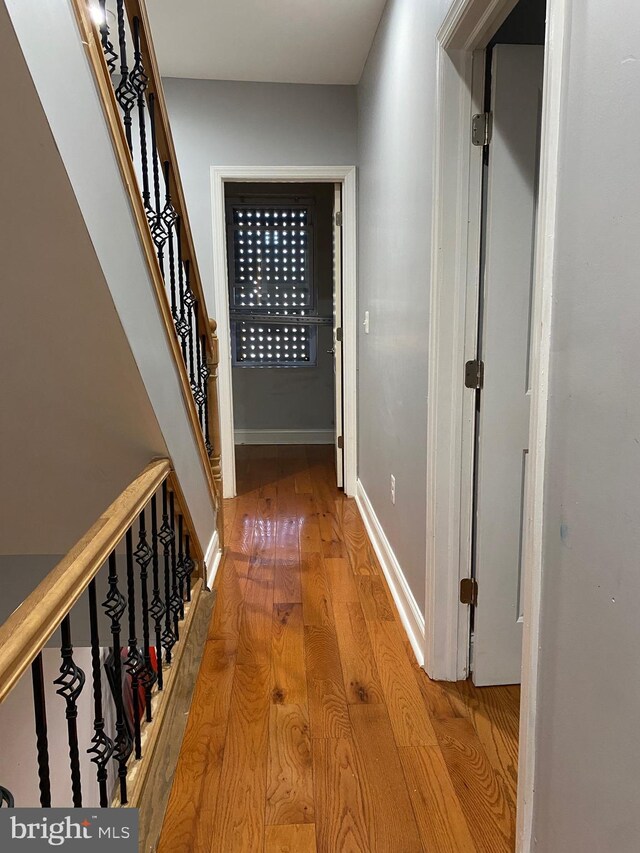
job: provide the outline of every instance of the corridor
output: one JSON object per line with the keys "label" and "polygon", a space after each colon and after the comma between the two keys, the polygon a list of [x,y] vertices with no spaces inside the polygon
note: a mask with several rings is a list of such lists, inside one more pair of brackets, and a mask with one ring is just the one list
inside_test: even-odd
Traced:
{"label": "corridor", "polygon": [[226,557],[217,577],[217,597],[159,846],[160,853],[277,853],[344,853],[348,851],[457,853],[514,850],[519,687],[475,689],[470,683],[432,683],[417,665],[380,568],[370,546],[355,503],[335,488],[332,447],[238,446],[238,498],[225,503]]}

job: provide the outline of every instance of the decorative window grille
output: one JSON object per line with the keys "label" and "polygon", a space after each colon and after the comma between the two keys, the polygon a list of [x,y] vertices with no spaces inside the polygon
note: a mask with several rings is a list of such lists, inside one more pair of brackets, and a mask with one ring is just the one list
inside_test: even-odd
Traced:
{"label": "decorative window grille", "polygon": [[[227,217],[229,268],[229,286],[233,365],[248,367],[290,367],[315,365],[317,357],[317,327],[312,323],[317,314],[317,295],[313,271],[313,207],[311,203],[301,203],[283,200],[249,201],[228,199],[227,204]],[[312,318],[308,324],[303,318]]]}

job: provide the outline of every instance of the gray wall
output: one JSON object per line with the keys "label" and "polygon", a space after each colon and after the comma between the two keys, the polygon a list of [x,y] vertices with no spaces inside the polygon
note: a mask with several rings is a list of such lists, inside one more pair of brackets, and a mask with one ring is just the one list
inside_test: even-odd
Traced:
{"label": "gray wall", "polygon": [[[332,430],[334,426],[334,378],[333,357],[328,351],[332,349],[333,333],[331,326],[320,326],[317,330],[317,364],[311,367],[281,368],[233,368],[232,373],[235,430]],[[311,197],[315,204],[313,263],[314,275],[318,292],[318,314],[329,317],[333,311],[333,231],[332,218],[334,199],[333,184],[245,184],[227,184],[227,197],[247,196],[253,197],[265,194],[287,196],[297,195]]]}
{"label": "gray wall", "polygon": [[356,160],[356,87],[211,81],[168,78],[163,83],[202,277],[210,310],[215,311],[213,292],[212,223],[210,166],[277,166],[354,165]]}
{"label": "gray wall", "polygon": [[[370,334],[359,337],[359,476],[403,570],[420,609],[424,606],[426,542],[426,453],[428,320],[435,80],[435,35],[444,13],[444,3],[426,3],[421,0],[389,0],[358,88],[359,150],[359,320],[367,309],[370,313]],[[396,477],[396,505],[392,505],[390,497],[390,474]]]}
{"label": "gray wall", "polygon": [[[551,380],[546,488],[538,743],[535,812],[535,849],[544,853],[635,853],[640,847],[640,738],[637,731],[640,702],[640,667],[638,655],[640,596],[640,396],[638,388],[640,309],[640,159],[638,155],[640,72],[638,45],[640,7],[635,0],[582,0],[572,3],[561,132],[552,337]],[[598,127],[597,139],[584,130]]]}
{"label": "gray wall", "polygon": [[5,167],[2,173],[3,227],[1,231],[4,276],[11,285],[4,288],[0,335],[3,394],[10,404],[1,409],[2,473],[12,486],[3,519],[1,553],[64,553],[153,457],[170,454],[204,550],[215,531],[215,515],[206,475],[207,468],[199,454],[149,270],[86,53],[69,0],[8,0],[3,4],[0,36],[11,52],[2,51],[3,69],[1,92],[5,114],[13,116],[1,138]]}
{"label": "gray wall", "polygon": [[166,455],[166,447],[106,283],[64,165],[4,5],[0,3],[0,111],[12,121],[5,121],[0,136],[0,221],[0,250],[2,258],[0,328],[0,436],[0,467],[4,484],[1,503],[0,554],[64,554],[155,455]]}

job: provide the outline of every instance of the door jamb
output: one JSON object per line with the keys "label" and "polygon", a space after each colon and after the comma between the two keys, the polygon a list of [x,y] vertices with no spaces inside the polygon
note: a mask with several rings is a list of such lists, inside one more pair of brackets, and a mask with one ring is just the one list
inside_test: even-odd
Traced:
{"label": "door jamb", "polygon": [[356,166],[318,167],[221,167],[211,166],[213,245],[214,301],[220,347],[219,377],[218,381],[219,393],[222,471],[225,497],[235,497],[236,489],[231,344],[230,337],[226,232],[224,186],[225,182],[320,183],[341,183],[343,190],[343,277],[342,284],[343,306],[343,392],[344,488],[346,496],[355,496],[357,479],[357,380],[356,365],[357,343],[356,268]]}
{"label": "door jamb", "polygon": [[[470,144],[472,113],[484,111],[473,86],[473,52],[482,52],[517,0],[455,0],[437,35],[437,87],[428,380],[429,398],[427,450],[427,532],[425,668],[432,678],[455,681],[468,675],[469,629],[468,606],[459,603],[459,581],[469,573],[473,445],[473,419],[468,401],[475,395],[463,388],[464,361],[475,357],[479,255],[480,207],[478,156]],[[564,66],[569,22],[570,0],[547,0],[547,15],[539,194],[536,237],[532,329],[532,394],[530,428],[531,473],[525,496],[526,523],[523,556],[525,593],[517,823],[517,851],[531,851],[532,841],[540,606],[543,565],[543,500],[549,381],[549,366],[558,162]]]}

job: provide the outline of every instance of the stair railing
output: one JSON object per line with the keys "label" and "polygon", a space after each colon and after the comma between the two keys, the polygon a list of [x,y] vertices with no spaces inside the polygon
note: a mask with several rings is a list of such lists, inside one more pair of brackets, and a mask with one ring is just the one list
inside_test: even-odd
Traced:
{"label": "stair railing", "polygon": [[[216,384],[209,379],[214,350],[202,283],[198,267],[182,184],[148,18],[143,0],[71,0],[73,5],[114,143],[115,151],[140,232],[171,346],[180,371],[183,393],[218,510],[222,508],[222,482],[212,469],[212,459],[219,444],[219,422]],[[221,542],[224,530],[219,520],[218,530]]]}
{"label": "stair railing", "polygon": [[[175,683],[193,619],[204,588],[202,551],[176,477],[167,458],[151,462],[0,627],[0,704],[11,694],[22,675],[31,670],[40,805],[46,808],[53,804],[47,712],[51,701],[63,701],[67,724],[71,802],[59,805],[83,806],[83,780],[81,751],[93,762],[100,807],[139,805],[164,714]],[[76,618],[84,624],[83,614],[77,609],[88,607],[91,672],[83,671],[74,655],[73,630]],[[42,652],[60,628],[60,672],[51,684],[46,681]],[[79,735],[78,704],[82,691],[92,688],[91,742],[83,743]],[[7,787],[0,787],[0,806],[14,806],[11,780],[3,780]],[[105,646],[111,649],[109,680],[104,659]],[[115,720],[109,732],[107,716]],[[16,806],[36,804],[15,802]]]}

